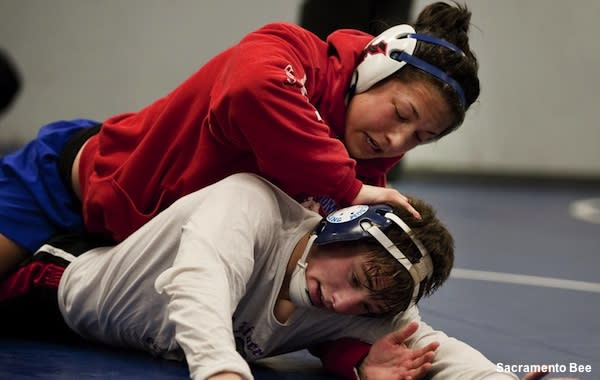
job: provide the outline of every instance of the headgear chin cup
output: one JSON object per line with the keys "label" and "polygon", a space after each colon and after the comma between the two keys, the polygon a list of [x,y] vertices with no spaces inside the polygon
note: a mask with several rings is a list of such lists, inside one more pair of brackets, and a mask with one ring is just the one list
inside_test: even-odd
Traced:
{"label": "headgear chin cup", "polygon": [[[290,283],[290,297],[293,303],[298,306],[312,306],[307,290],[305,272],[307,264],[306,259],[313,245],[325,245],[330,243],[355,241],[374,238],[408,271],[414,283],[412,296],[408,308],[416,304],[422,292],[420,291],[431,278],[433,271],[433,265],[430,257],[426,249],[407,224],[393,212],[392,206],[382,204],[378,205],[357,205],[341,209],[330,214],[320,222],[311,235],[307,243],[305,250],[294,271]],[[410,238],[420,253],[420,258],[412,261],[404,255],[400,249],[392,242],[386,234],[392,226],[400,227]]]}
{"label": "headgear chin cup", "polygon": [[459,83],[439,68],[413,55],[418,41],[442,46],[464,56],[464,52],[454,45],[443,39],[434,36],[416,33],[412,25],[402,24],[388,29],[371,41],[365,48],[363,61],[357,67],[353,75],[352,84],[354,93],[362,93],[408,64],[424,71],[450,85],[457,94],[463,108],[465,108],[466,102],[464,92]]}

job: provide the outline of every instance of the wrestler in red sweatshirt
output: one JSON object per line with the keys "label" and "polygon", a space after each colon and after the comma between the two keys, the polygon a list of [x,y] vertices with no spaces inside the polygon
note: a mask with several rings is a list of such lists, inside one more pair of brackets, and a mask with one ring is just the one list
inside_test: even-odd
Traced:
{"label": "wrestler in red sweatshirt", "polygon": [[[322,214],[348,204],[379,202],[405,203],[399,193],[390,189],[374,189],[364,185],[386,186],[385,173],[412,147],[441,137],[461,123],[465,108],[477,98],[478,87],[474,60],[467,47],[455,48],[424,38],[404,38],[411,29],[400,29],[365,51],[371,36],[352,30],[335,31],[325,42],[299,26],[278,23],[268,25],[248,35],[235,45],[213,58],[169,94],[137,112],[114,116],[103,122],[98,134],[90,138],[80,154],[79,181],[86,227],[91,231],[108,234],[118,241],[123,239],[180,197],[237,172],[259,173],[302,203],[311,198],[320,202]],[[438,61],[419,56],[419,50],[432,50],[451,65],[438,68],[446,77],[440,79],[409,62],[401,72],[407,78],[412,70],[414,79],[378,81],[369,66],[358,72],[358,82],[353,89],[352,76],[360,62],[377,67],[379,58],[386,60],[381,66],[390,64],[386,77],[405,61],[400,57],[390,57],[397,45],[409,52],[411,43],[418,47],[411,53],[437,68]],[[433,25],[424,29],[425,37],[438,34],[450,41],[466,38],[464,33],[453,32],[449,35]],[[442,10],[459,13],[457,8],[448,6]],[[467,74],[459,71],[464,65],[473,71]]]}

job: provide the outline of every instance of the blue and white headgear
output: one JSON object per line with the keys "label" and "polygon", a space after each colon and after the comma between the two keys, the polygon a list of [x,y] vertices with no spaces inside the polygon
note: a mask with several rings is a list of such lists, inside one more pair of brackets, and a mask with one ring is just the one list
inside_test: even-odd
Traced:
{"label": "blue and white headgear", "polygon": [[[307,266],[306,259],[313,245],[325,245],[330,243],[339,242],[359,241],[363,239],[376,239],[411,275],[414,284],[412,297],[407,309],[415,305],[421,294],[420,289],[427,284],[433,273],[433,264],[430,256],[426,249],[407,224],[393,212],[393,207],[381,203],[380,205],[357,205],[341,209],[330,214],[321,221],[310,236],[302,256],[299,260],[290,280],[290,299],[296,306],[305,307],[312,306],[307,288],[305,272]],[[420,253],[420,257],[416,260],[412,261],[404,255],[400,249],[394,244],[386,234],[394,226],[400,227],[409,237]]]}
{"label": "blue and white headgear", "polygon": [[458,96],[464,110],[466,104],[466,100],[463,89],[459,83],[439,68],[413,55],[418,41],[442,46],[464,56],[464,52],[456,46],[445,40],[434,36],[417,33],[411,25],[403,24],[388,29],[371,41],[365,49],[363,61],[358,65],[354,73],[351,86],[351,93],[361,93],[367,90],[380,81],[391,75],[408,64],[427,72],[451,86]]}

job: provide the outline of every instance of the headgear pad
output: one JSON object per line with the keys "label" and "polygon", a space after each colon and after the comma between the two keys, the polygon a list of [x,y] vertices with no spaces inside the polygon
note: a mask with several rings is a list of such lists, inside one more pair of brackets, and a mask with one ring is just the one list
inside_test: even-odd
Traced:
{"label": "headgear pad", "polygon": [[438,45],[465,56],[464,52],[454,45],[443,39],[434,36],[416,33],[412,25],[405,24],[392,27],[373,39],[365,48],[363,60],[357,67],[353,76],[352,85],[354,93],[362,93],[408,64],[424,71],[450,85],[457,94],[464,109],[466,103],[464,92],[459,83],[439,68],[413,55],[417,41]]}
{"label": "headgear pad", "polygon": [[361,93],[367,90],[380,81],[384,79],[406,65],[406,62],[399,61],[391,58],[389,54],[393,51],[402,51],[412,55],[416,46],[417,40],[410,38],[404,38],[407,34],[415,33],[414,29],[411,25],[403,24],[388,29],[372,40],[365,48],[363,61],[358,65],[354,73],[356,82],[355,93]]}

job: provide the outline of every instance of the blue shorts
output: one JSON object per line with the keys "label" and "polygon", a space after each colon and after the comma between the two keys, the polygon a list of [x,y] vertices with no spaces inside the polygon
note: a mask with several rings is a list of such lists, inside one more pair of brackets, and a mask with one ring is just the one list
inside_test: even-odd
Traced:
{"label": "blue shorts", "polygon": [[96,121],[80,119],[69,121],[60,121],[49,124],[41,128],[37,137],[19,150],[0,158],[0,233],[28,250],[33,252],[52,236],[63,231],[83,231],[83,223],[80,203],[70,187],[61,176],[58,166],[59,155],[71,137],[84,129],[99,125]]}

